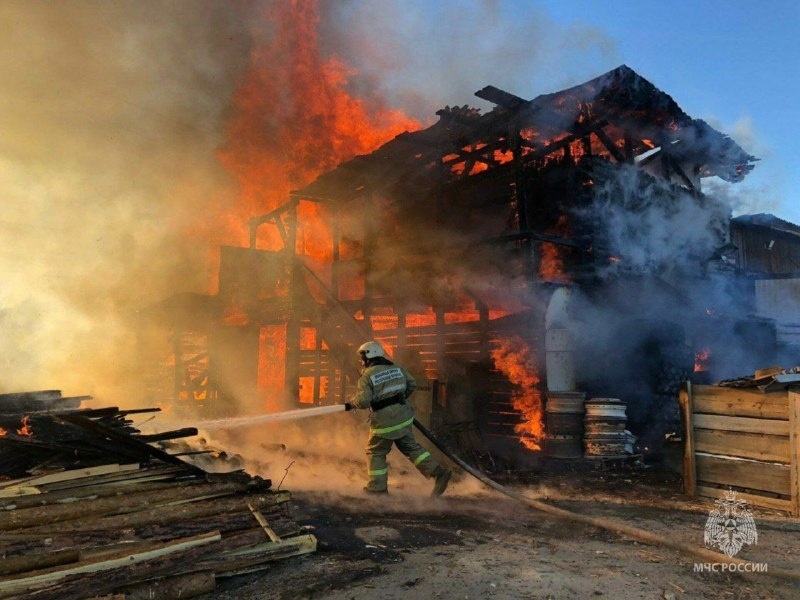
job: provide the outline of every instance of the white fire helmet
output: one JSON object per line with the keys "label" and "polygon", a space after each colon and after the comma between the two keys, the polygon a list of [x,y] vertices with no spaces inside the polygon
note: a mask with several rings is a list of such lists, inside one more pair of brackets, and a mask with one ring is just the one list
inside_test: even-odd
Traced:
{"label": "white fire helmet", "polygon": [[374,341],[368,341],[360,346],[358,349],[358,353],[368,360],[378,357],[385,357],[385,352],[382,346],[378,342]]}

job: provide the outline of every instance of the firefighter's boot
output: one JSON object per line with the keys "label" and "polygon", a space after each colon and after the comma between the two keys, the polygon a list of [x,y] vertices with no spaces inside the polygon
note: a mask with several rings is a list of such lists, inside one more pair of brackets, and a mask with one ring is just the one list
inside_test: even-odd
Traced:
{"label": "firefighter's boot", "polygon": [[435,481],[434,488],[431,496],[441,496],[446,490],[453,471],[438,465],[433,474]]}

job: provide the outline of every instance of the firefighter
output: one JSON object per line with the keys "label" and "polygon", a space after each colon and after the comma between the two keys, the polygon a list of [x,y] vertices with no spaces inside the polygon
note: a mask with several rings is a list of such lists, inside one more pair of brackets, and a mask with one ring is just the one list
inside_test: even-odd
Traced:
{"label": "firefighter", "polygon": [[418,444],[413,435],[412,426],[414,417],[412,408],[408,400],[416,389],[416,381],[406,370],[388,359],[382,346],[377,341],[368,341],[360,346],[358,350],[363,368],[355,394],[345,405],[346,410],[370,408],[370,435],[367,446],[369,482],[364,491],[371,493],[388,493],[388,468],[386,458],[394,443],[426,478],[434,478],[435,482],[432,495],[439,496],[445,492],[452,472],[438,464],[424,448]]}

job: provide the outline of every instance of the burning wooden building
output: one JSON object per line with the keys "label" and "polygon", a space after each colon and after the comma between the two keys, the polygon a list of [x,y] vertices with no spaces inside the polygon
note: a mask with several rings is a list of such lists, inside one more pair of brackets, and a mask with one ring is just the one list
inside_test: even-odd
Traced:
{"label": "burning wooden building", "polygon": [[[544,407],[547,391],[557,390],[547,359],[570,361],[574,389],[591,396],[614,396],[627,402],[630,425],[641,433],[668,413],[677,415],[677,382],[689,376],[702,343],[723,348],[755,347],[746,334],[733,343],[718,326],[701,326],[710,316],[737,324],[750,310],[738,299],[735,257],[725,250],[730,244],[729,207],[700,191],[707,176],[738,183],[752,170],[755,160],[730,138],[684,113],[673,99],[624,65],[580,86],[528,100],[488,85],[475,95],[496,105],[486,114],[467,106],[438,110],[438,121],[426,129],[399,135],[370,154],[353,158],[292,193],[284,205],[249,221],[249,247],[222,247],[218,296],[171,298],[158,308],[173,329],[169,374],[174,382],[167,395],[172,402],[197,404],[214,413],[263,411],[294,403],[302,406],[343,402],[357,375],[355,348],[366,339],[377,339],[417,377],[427,381],[431,425],[469,423],[497,442],[513,440],[515,447],[539,448],[545,435]],[[566,331],[565,342],[546,345],[550,326]],[[696,329],[715,339],[694,340]],[[547,313],[562,315],[548,325]]]}

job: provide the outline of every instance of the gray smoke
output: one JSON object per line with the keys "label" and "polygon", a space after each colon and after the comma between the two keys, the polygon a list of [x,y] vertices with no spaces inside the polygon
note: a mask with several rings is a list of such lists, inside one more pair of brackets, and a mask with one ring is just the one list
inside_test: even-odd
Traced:
{"label": "gray smoke", "polygon": [[431,121],[435,110],[443,106],[468,104],[486,109],[491,107],[474,96],[475,91],[490,84],[527,99],[566,88],[589,79],[620,63],[615,41],[601,30],[577,21],[566,27],[556,24],[543,9],[528,10],[523,18],[508,11],[509,7],[498,1],[466,3],[449,0],[433,3],[416,0],[398,3],[391,0],[350,0],[324,3],[323,33],[328,46],[359,72],[352,83],[359,96],[378,95],[422,121]]}
{"label": "gray smoke", "polygon": [[186,232],[203,216],[210,202],[224,199],[229,182],[214,157],[231,91],[246,60],[249,42],[244,12],[210,0],[178,0],[166,3],[124,1],[11,1],[0,3],[0,19],[4,33],[0,42],[0,76],[4,83],[0,98],[0,178],[4,208],[0,223],[3,250],[0,259],[4,279],[0,294],[0,352],[4,358],[3,391],[56,387],[72,393],[102,394],[137,376],[129,371],[134,342],[127,326],[130,314],[172,291],[203,290],[208,286],[207,245]]}

